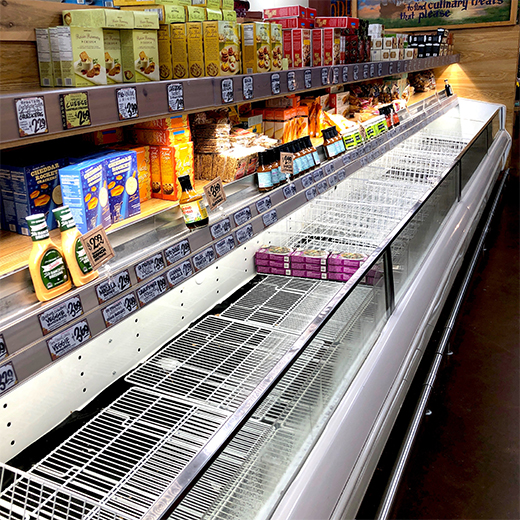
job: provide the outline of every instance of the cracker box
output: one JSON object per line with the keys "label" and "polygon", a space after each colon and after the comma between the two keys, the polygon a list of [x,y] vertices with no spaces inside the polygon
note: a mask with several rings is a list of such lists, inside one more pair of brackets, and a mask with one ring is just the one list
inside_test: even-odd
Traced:
{"label": "cracker box", "polygon": [[334,272],[330,272],[328,273],[327,274],[327,278],[328,280],[341,281],[345,282],[349,280],[352,276],[352,274],[340,273]]}
{"label": "cracker box", "polygon": [[50,27],[48,30],[51,55],[52,68],[53,76],[53,85],[59,87],[63,86],[63,78],[61,70],[61,60],[60,51],[59,32],[58,27]]}
{"label": "cracker box", "polygon": [[99,225],[107,228],[112,224],[105,168],[105,159],[102,157],[64,167],[59,170],[59,175],[63,199],[63,203],[70,208],[79,231],[84,234]]}
{"label": "cracker box", "polygon": [[288,6],[276,8],[264,9],[264,19],[278,18],[295,17],[307,18],[307,13],[306,8],[302,6],[297,5],[295,6]]}
{"label": "cracker box", "polygon": [[162,199],[171,200],[178,200],[179,196],[177,189],[177,176],[175,170],[174,154],[172,147],[166,147],[160,146],[161,188]]}
{"label": "cracker box", "polygon": [[206,10],[206,16],[207,20],[212,21],[218,21],[223,20],[222,10],[218,9],[214,9],[208,8]]}
{"label": "cracker box", "polygon": [[359,19],[351,17],[315,17],[315,27],[335,27],[340,28],[359,29]]}
{"label": "cracker box", "polygon": [[277,23],[270,23],[270,31],[271,53],[271,71],[278,71],[282,70],[283,49],[283,45],[282,26]]}
{"label": "cracker box", "polygon": [[150,169],[149,146],[117,145],[116,149],[126,150],[135,152],[136,156],[139,187],[139,198],[141,203],[151,199],[152,195],[151,190],[151,176]]}
{"label": "cracker box", "polygon": [[36,28],[35,30],[37,49],[38,64],[40,80],[40,86],[45,87],[50,87],[54,86],[53,65],[51,51],[50,38],[48,29],[44,28]]}
{"label": "cracker box", "polygon": [[171,25],[167,24],[160,24],[159,32],[157,33],[158,37],[159,65],[160,77],[161,80],[168,80],[173,79],[172,64],[173,61],[171,43]]}
{"label": "cracker box", "polygon": [[190,141],[191,135],[189,128],[173,128],[165,130],[161,130],[138,128],[132,128],[130,132],[135,143],[161,146],[172,146]]}
{"label": "cracker box", "polygon": [[164,17],[162,23],[168,24],[177,23],[185,23],[186,19],[186,15],[185,10],[183,6],[171,5],[163,5],[164,13]]}
{"label": "cracker box", "polygon": [[221,0],[220,3],[220,8],[223,10],[234,10],[234,0]]}
{"label": "cracker box", "polygon": [[203,22],[206,18],[206,13],[204,7],[191,6],[187,6],[189,7],[185,7],[186,14],[186,18],[188,22]]}
{"label": "cracker box", "polygon": [[10,216],[8,223],[8,229],[19,234],[29,235],[29,229],[25,219],[29,215],[40,213],[46,214],[47,226],[51,229],[58,227],[52,210],[62,205],[62,198],[58,170],[66,165],[66,161],[62,159],[50,161],[28,165],[19,163],[1,167],[2,169],[9,172],[11,194],[6,193],[8,200],[14,200],[15,220]]}
{"label": "cracker box", "polygon": [[6,167],[2,167],[0,164],[0,194],[2,198],[2,209],[1,207],[2,220],[1,224],[2,228],[9,231],[16,232],[16,209],[11,181],[10,170]]}
{"label": "cracker box", "polygon": [[334,28],[325,28],[322,29],[324,33],[323,37],[324,47],[324,65],[327,66],[336,65],[340,64],[340,48],[341,30]]}
{"label": "cracker box", "polygon": [[255,257],[255,265],[257,266],[268,267],[272,267],[280,269],[289,269],[290,267],[290,263],[288,262],[268,260]]}
{"label": "cracker box", "polygon": [[282,34],[283,44],[283,58],[288,60],[288,68],[293,68],[292,53],[292,30],[283,30],[283,36]]}
{"label": "cracker box", "polygon": [[152,198],[157,198],[162,199],[161,182],[161,167],[160,160],[161,162],[160,146],[149,146],[149,159],[151,180],[152,194]]}
{"label": "cracker box", "polygon": [[291,256],[291,263],[304,263],[322,265],[326,265],[329,256],[329,252],[321,250],[310,249],[308,250],[295,250]]}
{"label": "cracker box", "polygon": [[204,64],[203,41],[202,22],[189,22],[186,24],[187,32],[188,64],[188,74],[190,78],[196,78],[203,77],[204,73]]}
{"label": "cracker box", "polygon": [[[167,23],[165,13],[166,9],[166,5],[154,4],[152,5],[128,6],[124,6],[120,7],[119,11],[132,11],[136,12],[139,11],[143,11],[151,13],[156,13],[158,17],[159,23]],[[184,7],[180,7],[176,5],[175,7],[181,9],[184,17]],[[172,7],[169,4],[168,7]]]}
{"label": "cracker box", "polygon": [[104,44],[104,53],[107,84],[123,83],[123,76],[121,52],[121,43],[119,30],[105,29],[103,30]]}
{"label": "cracker box", "polygon": [[254,22],[252,23],[245,23],[240,25],[242,32],[242,49],[243,69],[246,74],[271,71],[271,53],[270,28],[268,23],[260,22]]}
{"label": "cracker box", "polygon": [[[237,16],[236,12],[232,9],[228,10],[229,9],[222,9],[223,22],[224,21],[233,22],[237,23]],[[237,27],[237,34],[239,33],[239,29]]]}
{"label": "cracker box", "polygon": [[[206,7],[207,9],[218,10],[220,11],[221,7],[221,1],[219,0],[206,0]],[[231,8],[234,8],[234,4],[233,2],[233,7]]]}
{"label": "cracker box", "polygon": [[324,31],[321,29],[311,29],[312,47],[312,66],[322,66],[324,63]]}
{"label": "cracker box", "polygon": [[359,268],[353,267],[349,267],[342,264],[329,264],[327,267],[328,272],[332,272],[349,274],[350,275],[354,274],[357,270]]}
{"label": "cracker box", "polygon": [[141,82],[156,81],[160,80],[158,47],[157,32],[152,30],[133,29],[135,30],[121,30],[121,45],[124,82]]}
{"label": "cracker box", "polygon": [[159,16],[155,12],[143,11],[136,11],[133,13],[134,17],[134,23],[135,29],[159,30]]}
{"label": "cracker box", "polygon": [[292,57],[293,67],[298,68],[311,66],[311,34],[310,29],[291,29],[292,37]]}
{"label": "cracker box", "polygon": [[314,28],[314,22],[308,19],[301,18],[297,17],[291,17],[289,18],[277,18],[269,19],[270,22],[275,22],[281,25],[282,29],[305,28]]}
{"label": "cracker box", "polygon": [[173,79],[182,79],[188,77],[188,64],[187,41],[187,31],[186,24],[172,24],[171,29],[172,62]]}
{"label": "cracker box", "polygon": [[166,117],[149,121],[137,123],[135,126],[137,128],[144,128],[158,130],[178,129],[189,128],[189,122],[187,114],[173,114]]}
{"label": "cracker box", "polygon": [[141,210],[140,206],[138,172],[136,152],[132,151],[126,152],[116,152],[107,156],[105,162],[107,185],[112,222],[115,223],[138,214]]}
{"label": "cracker box", "polygon": [[135,6],[150,5],[155,3],[155,0],[113,0],[114,7],[115,6]]}
{"label": "cracker box", "polygon": [[204,52],[205,76],[215,77],[219,75],[220,57],[219,44],[218,21],[205,21],[203,24],[203,38]]}
{"label": "cracker box", "polygon": [[105,20],[102,26],[103,28],[114,29],[135,29],[134,13],[130,11],[124,11],[113,9],[105,9],[103,11],[105,16]]}
{"label": "cracker box", "polygon": [[[62,13],[63,25],[70,26],[91,28],[96,27],[101,28],[105,26],[105,10],[101,9],[72,9],[70,10],[63,10]],[[131,14],[128,18],[133,22]]]}
{"label": "cracker box", "polygon": [[219,76],[226,76],[239,74],[241,71],[241,62],[240,58],[241,54],[240,41],[236,22],[223,20],[218,22],[219,34],[219,57],[220,61],[219,72]]}

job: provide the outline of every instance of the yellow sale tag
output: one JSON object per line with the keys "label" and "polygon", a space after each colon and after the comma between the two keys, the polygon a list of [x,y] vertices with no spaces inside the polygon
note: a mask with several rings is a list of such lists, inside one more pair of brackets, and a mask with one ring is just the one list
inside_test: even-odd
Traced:
{"label": "yellow sale tag", "polygon": [[60,94],[60,102],[62,121],[64,130],[81,127],[91,126],[90,112],[87,92],[73,92],[75,93]]}

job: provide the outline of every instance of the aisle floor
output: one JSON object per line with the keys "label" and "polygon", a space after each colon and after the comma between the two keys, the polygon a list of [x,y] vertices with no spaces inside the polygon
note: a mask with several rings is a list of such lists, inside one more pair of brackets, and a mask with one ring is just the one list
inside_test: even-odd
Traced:
{"label": "aisle floor", "polygon": [[519,290],[519,151],[517,138],[513,152],[513,167],[504,197],[502,209],[488,241],[489,249],[480,262],[474,275],[450,343],[453,354],[448,357],[435,385],[433,396],[427,407],[433,412],[426,417],[396,499],[391,518],[404,519],[520,519],[519,478],[520,443],[519,418],[520,301]]}

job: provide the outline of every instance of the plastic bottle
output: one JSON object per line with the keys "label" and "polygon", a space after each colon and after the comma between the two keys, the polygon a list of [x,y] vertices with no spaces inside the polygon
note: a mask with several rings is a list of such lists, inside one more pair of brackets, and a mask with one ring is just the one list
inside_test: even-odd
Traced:
{"label": "plastic bottle", "polygon": [[259,189],[260,192],[265,192],[269,191],[273,189],[273,181],[271,173],[271,169],[270,165],[266,163],[268,159],[268,156],[266,151],[258,153],[258,163],[257,174]]}
{"label": "plastic bottle", "polygon": [[193,189],[189,175],[178,176],[178,180],[181,186],[182,192],[179,202],[180,208],[183,214],[185,223],[190,230],[193,229],[206,226],[209,221],[208,215],[201,194],[199,194]]}
{"label": "plastic bottle", "polygon": [[450,84],[449,84],[447,79],[444,80],[445,85],[445,89],[446,97],[449,97],[453,95],[453,90]]}
{"label": "plastic bottle", "polygon": [[97,278],[99,274],[97,270],[93,270],[80,238],[82,235],[77,228],[69,206],[63,206],[53,210],[53,212],[58,223],[61,233],[61,246],[63,254],[71,275],[73,283],[77,288]]}
{"label": "plastic bottle", "polygon": [[71,287],[71,281],[61,249],[50,239],[50,237],[44,214],[35,214],[26,218],[32,238],[33,246],[29,258],[29,269],[37,298],[41,301],[48,301],[68,291]]}

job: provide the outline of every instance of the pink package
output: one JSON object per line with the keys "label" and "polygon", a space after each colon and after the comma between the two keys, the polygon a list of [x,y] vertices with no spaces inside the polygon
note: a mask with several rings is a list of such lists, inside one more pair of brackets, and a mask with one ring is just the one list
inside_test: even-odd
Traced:
{"label": "pink package", "polygon": [[330,264],[327,267],[329,273],[342,273],[351,275],[355,273],[356,272],[358,268],[356,267],[351,267],[339,264],[338,265]]}
{"label": "pink package", "polygon": [[330,280],[343,281],[347,281],[351,278],[352,274],[333,272],[329,272],[328,275],[328,279]]}
{"label": "pink package", "polygon": [[362,263],[366,260],[367,256],[360,253],[355,253],[346,252],[342,253],[331,253],[328,259],[328,265],[342,265],[346,267],[352,267],[359,268]]}
{"label": "pink package", "polygon": [[291,267],[301,269],[312,271],[321,272],[327,272],[327,265],[315,264],[313,264],[305,262],[306,263],[293,263]]}
{"label": "pink package", "polygon": [[278,261],[269,260],[255,257],[255,264],[258,266],[271,267],[283,269],[287,269],[291,266],[288,262]]}
{"label": "pink package", "polygon": [[306,271],[304,270],[297,269],[293,269],[292,272],[292,276],[299,277],[305,277],[305,275]]}
{"label": "pink package", "polygon": [[271,274],[280,275],[291,276],[292,273],[290,269],[283,269],[271,267],[270,270]]}
{"label": "pink package", "polygon": [[291,248],[279,246],[268,246],[260,248],[256,253],[255,257],[259,259],[275,261],[280,262],[289,262],[290,257],[294,250]]}
{"label": "pink package", "polygon": [[257,272],[260,273],[271,274],[271,268],[269,267],[257,265]]}
{"label": "pink package", "polygon": [[327,279],[327,273],[323,273],[318,271],[311,271],[307,270],[306,272],[305,270],[305,278],[322,279]]}
{"label": "pink package", "polygon": [[313,249],[309,249],[305,250],[297,250],[292,253],[291,258],[291,263],[298,263],[317,264],[326,265],[328,257],[330,253],[326,251]]}

